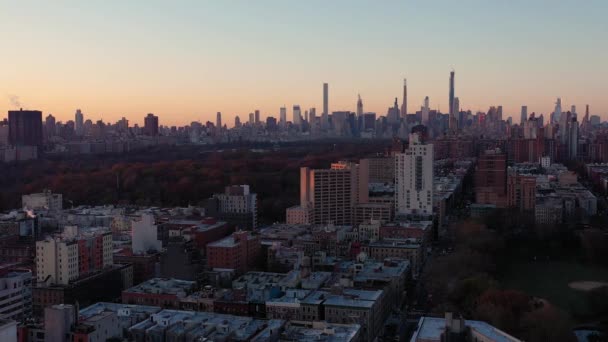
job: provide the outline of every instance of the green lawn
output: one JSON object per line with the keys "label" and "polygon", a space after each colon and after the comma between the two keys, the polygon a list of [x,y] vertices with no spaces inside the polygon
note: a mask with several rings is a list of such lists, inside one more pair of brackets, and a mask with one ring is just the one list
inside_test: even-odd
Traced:
{"label": "green lawn", "polygon": [[572,316],[579,317],[588,315],[588,304],[585,292],[572,289],[567,285],[574,281],[608,281],[608,269],[600,267],[581,264],[574,262],[550,261],[531,261],[514,263],[509,269],[504,272],[501,282],[505,288],[520,290],[534,296],[540,297],[546,299],[570,313]]}

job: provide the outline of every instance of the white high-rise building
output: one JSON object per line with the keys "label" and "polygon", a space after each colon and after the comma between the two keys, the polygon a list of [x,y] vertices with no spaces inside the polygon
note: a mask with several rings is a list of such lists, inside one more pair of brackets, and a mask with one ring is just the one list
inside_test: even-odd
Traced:
{"label": "white high-rise building", "polygon": [[433,161],[433,145],[424,143],[421,139],[420,135],[416,133],[412,133],[409,137],[409,148],[403,153],[395,154],[395,196],[396,214],[400,215],[415,214],[433,214],[433,182],[434,178]]}
{"label": "white high-rise building", "polygon": [[77,109],[76,113],[75,114],[75,124],[74,128],[76,136],[83,136],[84,134],[84,117],[80,109]]}
{"label": "white high-rise building", "polygon": [[162,243],[158,238],[158,230],[155,224],[155,220],[153,215],[149,213],[144,213],[139,220],[132,221],[132,252],[135,254],[144,254],[149,251],[161,251],[162,247]]}
{"label": "white high-rise building", "polygon": [[60,236],[50,237],[36,242],[36,268],[37,282],[52,285],[60,284],[65,285],[71,281],[88,274],[93,273],[111,266],[113,262],[112,233],[106,228],[79,228],[75,226],[65,226],[63,232]]}
{"label": "white high-rise building", "polygon": [[78,243],[76,240],[66,240],[47,238],[48,239],[36,242],[36,257],[37,283],[58,284],[67,285],[72,280],[79,278],[79,266]]}

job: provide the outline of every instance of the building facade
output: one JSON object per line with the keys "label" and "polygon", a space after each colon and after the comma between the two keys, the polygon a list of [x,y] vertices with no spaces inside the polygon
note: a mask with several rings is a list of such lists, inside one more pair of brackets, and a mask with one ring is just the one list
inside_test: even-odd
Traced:
{"label": "building facade", "polygon": [[395,209],[396,215],[419,214],[433,214],[433,183],[434,179],[433,162],[433,145],[424,143],[419,134],[410,134],[408,149],[403,153],[396,153],[395,158]]}

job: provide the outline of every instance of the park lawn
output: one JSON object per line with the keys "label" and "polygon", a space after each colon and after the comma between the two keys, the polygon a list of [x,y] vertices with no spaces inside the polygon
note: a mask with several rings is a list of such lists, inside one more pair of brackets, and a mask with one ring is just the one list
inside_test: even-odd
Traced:
{"label": "park lawn", "polygon": [[575,318],[583,318],[590,314],[586,292],[569,288],[568,283],[576,281],[608,281],[608,269],[596,266],[567,261],[530,261],[528,262],[517,262],[511,265],[503,274],[501,282],[505,288],[519,290],[534,296],[546,299],[569,313]]}

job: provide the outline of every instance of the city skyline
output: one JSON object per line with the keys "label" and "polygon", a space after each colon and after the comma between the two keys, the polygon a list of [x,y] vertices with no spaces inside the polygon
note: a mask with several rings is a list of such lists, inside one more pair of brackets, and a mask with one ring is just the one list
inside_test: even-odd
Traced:
{"label": "city skyline", "polygon": [[[0,112],[22,108],[42,110],[45,116],[51,113],[60,121],[72,120],[78,107],[87,118],[102,118],[108,122],[115,122],[124,116],[141,126],[146,113],[158,114],[162,125],[184,125],[194,121],[215,121],[216,112],[222,112],[223,122],[231,126],[236,114],[245,122],[249,113],[259,108],[262,120],[271,115],[278,118],[280,106],[323,109],[322,83],[329,83],[329,111],[356,110],[357,94],[362,96],[366,111],[384,115],[396,96],[401,101],[403,78],[408,80],[408,112],[414,113],[429,95],[431,108],[448,113],[447,79],[451,68],[457,71],[456,93],[462,110],[485,111],[492,105],[502,105],[506,116],[518,121],[521,106],[526,105],[529,112],[551,114],[556,97],[561,97],[566,107],[590,105],[592,113],[607,119],[608,105],[602,86],[607,74],[603,62],[608,56],[608,50],[599,44],[607,27],[601,15],[608,5],[599,1],[571,4],[542,1],[532,3],[517,1],[505,4],[470,1],[456,5],[446,1],[432,3],[388,2],[383,6],[372,6],[364,2],[307,3],[298,4],[268,1],[257,4],[242,2],[220,3],[194,2],[180,5],[136,2],[104,6],[82,2],[72,8],[62,8],[43,2],[13,3],[0,13],[0,28],[9,34],[5,44],[20,53],[4,55],[0,73],[5,77],[0,84]],[[434,13],[432,22],[417,13]]]}

